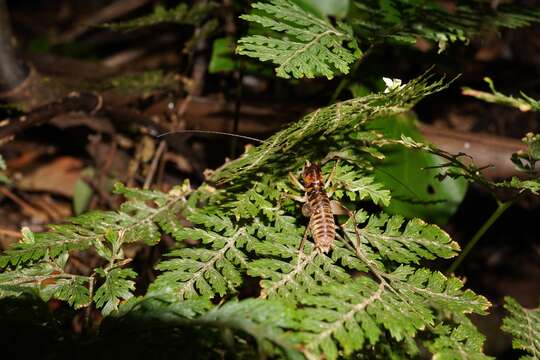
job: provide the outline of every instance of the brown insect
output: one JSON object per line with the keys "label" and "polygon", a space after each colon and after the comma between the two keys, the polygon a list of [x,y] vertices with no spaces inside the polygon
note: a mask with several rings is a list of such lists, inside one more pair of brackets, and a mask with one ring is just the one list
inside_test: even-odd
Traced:
{"label": "brown insect", "polygon": [[326,253],[331,249],[336,236],[336,223],[334,220],[334,215],[347,215],[352,219],[356,233],[357,243],[358,247],[360,244],[360,239],[354,214],[339,202],[334,200],[330,200],[326,189],[328,188],[332,181],[337,164],[337,160],[326,182],[324,181],[320,165],[316,163],[312,163],[306,162],[302,173],[303,185],[293,174],[289,173],[290,180],[300,189],[306,193],[303,197],[288,195],[286,196],[305,203],[302,209],[302,213],[310,219],[302,240],[300,244],[300,249],[302,249],[309,230],[312,234],[316,250]]}
{"label": "brown insect", "polygon": [[[330,200],[327,191],[332,181],[337,165],[337,159],[333,168],[326,182],[324,181],[320,164],[307,162],[304,167],[302,176],[303,184],[291,173],[288,173],[292,183],[306,193],[303,197],[287,194],[285,196],[304,203],[302,210],[303,215],[310,219],[299,248],[302,250],[309,231],[311,232],[314,240],[316,250],[326,253],[331,249],[336,236],[336,223],[333,216],[340,215],[346,215],[352,219],[355,230],[356,238],[355,250],[359,253],[360,239],[354,214],[339,202],[334,200]],[[206,133],[232,136],[263,143],[262,140],[246,136],[215,131],[199,130],[179,130],[172,132],[159,135],[161,136],[167,135],[173,133]]]}

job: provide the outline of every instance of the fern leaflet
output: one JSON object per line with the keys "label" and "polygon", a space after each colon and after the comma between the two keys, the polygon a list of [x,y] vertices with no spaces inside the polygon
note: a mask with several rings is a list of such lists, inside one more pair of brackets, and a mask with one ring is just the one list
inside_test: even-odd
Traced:
{"label": "fern leaflet", "polygon": [[[290,78],[325,76],[330,79],[337,72],[348,73],[350,64],[357,60],[361,54],[349,28],[339,21],[335,28],[327,19],[320,18],[302,8],[290,0],[273,0],[269,3],[255,3],[251,6],[258,11],[250,15],[240,16],[245,20],[259,24],[275,32],[273,37],[258,35],[246,36],[239,40],[238,53],[266,61],[270,60],[277,65],[276,74],[281,77]],[[349,48],[345,47],[344,42]]]}
{"label": "fern leaflet", "polygon": [[506,297],[504,307],[509,313],[509,315],[503,319],[503,323],[502,330],[513,335],[513,341],[512,343],[514,348],[523,350],[529,354],[520,358],[523,360],[535,360],[540,359],[540,308],[532,309],[525,309],[516,301],[510,297]]}

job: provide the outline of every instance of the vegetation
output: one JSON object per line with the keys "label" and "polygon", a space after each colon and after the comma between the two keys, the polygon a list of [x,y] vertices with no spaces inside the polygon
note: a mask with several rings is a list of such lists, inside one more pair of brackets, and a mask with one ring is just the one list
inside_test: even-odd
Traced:
{"label": "vegetation", "polygon": [[[450,42],[468,42],[488,27],[521,27],[540,20],[540,11],[504,4],[493,10],[488,2],[478,1],[456,6],[451,12],[436,1],[350,1],[348,10],[315,1],[274,0],[253,3],[251,12],[241,16],[249,25],[248,33],[237,41],[236,52],[252,59],[221,52],[227,66],[214,71],[232,71],[257,65],[253,59],[272,62],[277,76],[287,79],[342,76],[330,105],[318,108],[211,173],[203,184],[194,186],[187,180],[167,191],[142,189],[117,183],[113,191],[125,199],[117,210],[95,210],[50,226],[47,232],[34,232],[24,226],[21,240],[0,255],[0,308],[15,308],[12,299],[62,300],[74,309],[85,309],[88,342],[82,345],[87,357],[119,354],[139,356],[154,347],[167,356],[183,355],[192,358],[222,358],[234,353],[237,358],[285,358],[296,359],[381,358],[488,359],[483,350],[484,337],[467,315],[485,315],[492,304],[484,297],[467,288],[463,279],[453,275],[459,264],[502,213],[523,196],[539,195],[540,187],[536,166],[539,156],[540,135],[529,134],[523,139],[527,150],[513,154],[512,161],[529,177],[492,181],[462,154],[451,154],[425,142],[416,132],[411,109],[424,98],[446,89],[452,81],[428,71],[409,81],[386,79],[386,86],[348,99],[343,94],[362,59],[383,42],[396,46],[408,46],[419,37],[437,43],[438,50],[444,52]],[[460,246],[439,226],[426,221],[425,206],[451,207],[452,198],[414,198],[421,206],[403,208],[395,204],[399,186],[376,173],[394,154],[421,154],[429,170],[429,185],[458,188],[462,199],[467,181],[483,187],[495,197],[498,206],[460,255]],[[310,238],[299,248],[309,222],[302,214],[302,204],[292,198],[305,195],[292,184],[289,174],[299,178],[306,160],[321,163],[325,180],[333,173],[328,191],[331,198],[344,204],[355,217],[338,216],[338,233],[329,253],[318,252]],[[217,30],[217,4],[156,8],[152,14],[129,21],[104,25],[114,30],[129,31],[170,21],[202,29],[190,40],[193,46]],[[503,329],[514,336],[514,347],[525,350],[531,360],[540,358],[538,310],[527,310],[508,297]],[[146,289],[135,286],[138,273],[126,249],[137,243],[156,248],[164,236],[173,238],[175,243],[155,267],[158,274]],[[488,101],[516,107],[523,111],[537,111],[539,102],[523,94],[517,98],[498,93],[490,80],[491,93],[464,88],[464,93]],[[68,270],[66,265],[81,251],[95,253],[101,258],[87,276]],[[52,330],[44,337],[64,341],[67,350],[77,342],[47,319],[44,323]],[[433,260],[456,259],[446,273],[439,271]],[[411,131],[394,137],[386,131],[399,123]],[[104,318],[99,326],[90,315],[95,307]],[[512,191],[511,199],[500,199],[499,189]],[[431,217],[442,224],[451,213]],[[0,157],[0,172],[6,168]]]}

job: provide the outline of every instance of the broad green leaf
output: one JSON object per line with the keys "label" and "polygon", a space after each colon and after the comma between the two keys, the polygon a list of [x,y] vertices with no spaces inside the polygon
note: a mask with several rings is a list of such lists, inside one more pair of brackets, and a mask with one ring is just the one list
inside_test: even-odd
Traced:
{"label": "broad green leaf", "polygon": [[84,177],[93,177],[95,173],[94,168],[87,168],[81,172],[81,177],[76,181],[73,197],[73,207],[75,215],[79,215],[86,211],[91,200],[94,192],[92,188],[85,182]]}
{"label": "broad green leaf", "polygon": [[[386,188],[392,189],[392,199],[389,206],[384,209],[391,214],[400,214],[409,218],[418,217],[440,224],[445,224],[449,217],[455,213],[465,194],[467,187],[467,182],[463,179],[455,179],[447,178],[441,181],[437,180],[438,170],[429,168],[441,164],[441,160],[436,156],[424,152],[416,151],[396,146],[381,149],[387,157],[375,165],[375,178],[384,184]],[[419,141],[423,141],[423,138],[415,125],[415,120],[412,116],[400,115],[401,116],[382,117],[368,124],[369,129],[381,131],[387,138],[399,139],[403,134]]]}
{"label": "broad green leaf", "polygon": [[237,68],[234,58],[233,60],[234,50],[234,43],[232,38],[228,37],[220,38],[214,40],[212,48],[212,53],[208,69],[210,73],[229,72],[234,70]]}

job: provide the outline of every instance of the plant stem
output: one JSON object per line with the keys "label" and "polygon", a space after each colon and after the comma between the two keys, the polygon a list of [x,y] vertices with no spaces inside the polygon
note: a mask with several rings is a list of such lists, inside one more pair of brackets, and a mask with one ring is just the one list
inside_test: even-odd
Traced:
{"label": "plant stem", "polygon": [[454,273],[455,271],[463,261],[468,254],[476,244],[494,223],[513,203],[513,201],[503,202],[497,201],[497,208],[485,222],[482,226],[468,243],[458,258],[452,264],[447,271],[447,273]]}

